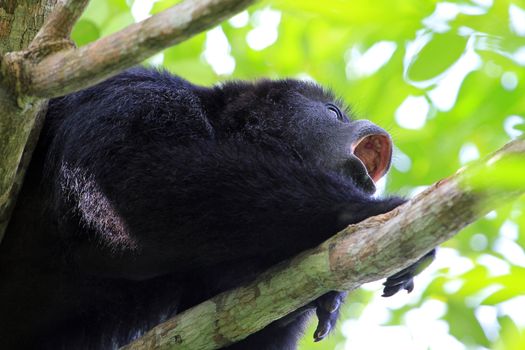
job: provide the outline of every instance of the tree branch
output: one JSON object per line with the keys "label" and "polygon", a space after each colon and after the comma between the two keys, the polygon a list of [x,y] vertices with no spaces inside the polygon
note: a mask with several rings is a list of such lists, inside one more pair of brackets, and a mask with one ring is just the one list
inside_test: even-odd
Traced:
{"label": "tree branch", "polygon": [[223,293],[181,314],[154,328],[141,338],[126,346],[121,350],[164,349],[172,348],[199,350],[216,349],[240,340],[331,290],[352,290],[364,283],[384,278],[412,264],[431,249],[450,238],[463,228],[504,202],[515,199],[525,191],[525,185],[522,181],[514,188],[479,186],[480,178],[504,169],[506,161],[519,157],[522,169],[525,158],[525,140],[511,142],[487,159],[474,164],[454,175],[435,184],[404,205],[388,213],[370,218],[358,224],[350,226],[319,246],[273,268],[248,285]]}
{"label": "tree branch", "polygon": [[123,30],[78,49],[58,52],[46,58],[34,66],[27,67],[26,75],[28,79],[23,83],[22,91],[29,95],[44,97],[53,97],[63,95],[95,84],[115,74],[124,69],[140,63],[147,58],[163,49],[185,40],[192,36],[212,27],[251,4],[255,0],[187,0],[144,21],[130,26]]}
{"label": "tree branch", "polygon": [[67,39],[70,35],[74,25],[83,12],[90,0],[60,0],[47,20],[35,37],[29,48],[43,45],[46,42]]}

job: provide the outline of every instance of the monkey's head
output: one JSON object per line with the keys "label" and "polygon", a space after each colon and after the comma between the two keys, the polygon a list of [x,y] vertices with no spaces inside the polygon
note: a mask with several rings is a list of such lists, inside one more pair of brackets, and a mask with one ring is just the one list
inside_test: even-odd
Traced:
{"label": "monkey's head", "polygon": [[270,149],[289,152],[291,156],[301,161],[314,163],[351,177],[364,192],[371,193],[375,192],[375,183],[386,174],[390,165],[392,153],[392,142],[388,132],[366,120],[355,120],[340,100],[336,99],[331,92],[314,83],[295,80],[262,80],[254,83],[236,82],[227,83],[214,89],[214,93],[219,95],[218,101],[222,103],[220,115],[209,116],[218,138],[242,138],[259,144]]}

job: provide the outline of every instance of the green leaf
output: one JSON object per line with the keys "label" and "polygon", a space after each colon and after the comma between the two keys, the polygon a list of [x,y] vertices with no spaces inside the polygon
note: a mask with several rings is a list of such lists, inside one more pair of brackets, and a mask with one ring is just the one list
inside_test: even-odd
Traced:
{"label": "green leaf", "polygon": [[124,12],[120,14],[115,16],[114,16],[109,20],[107,22],[102,29],[102,36],[106,36],[113,33],[123,29],[129,25],[134,23],[135,21],[130,12]]}
{"label": "green leaf", "polygon": [[82,46],[93,41],[97,40],[100,36],[100,31],[98,27],[95,23],[88,19],[82,19],[77,22],[72,32],[71,37],[75,42],[77,46]]}
{"label": "green leaf", "polygon": [[466,48],[467,38],[463,37],[451,32],[448,32],[443,34],[433,33],[431,40],[424,46],[411,63],[408,68],[408,77],[414,81],[424,81],[436,77],[452,66],[459,58]]}
{"label": "green leaf", "polygon": [[468,177],[466,184],[477,189],[490,189],[521,190],[525,189],[525,178],[517,175],[525,173],[525,158],[521,155],[509,156],[482,167],[479,170]]}
{"label": "green leaf", "polygon": [[465,344],[476,344],[488,347],[490,343],[474,314],[474,310],[467,308],[462,303],[452,302],[448,301],[448,311],[444,319],[450,324],[450,333]]}
{"label": "green leaf", "polygon": [[501,327],[499,340],[498,338],[495,345],[493,348],[495,350],[521,350],[525,348],[525,333],[522,329],[518,328],[512,319],[508,316],[500,316],[498,319]]}
{"label": "green leaf", "polygon": [[163,0],[155,2],[155,3],[152,8],[151,13],[151,14],[155,14],[159,12],[163,11],[181,2],[181,0]]}

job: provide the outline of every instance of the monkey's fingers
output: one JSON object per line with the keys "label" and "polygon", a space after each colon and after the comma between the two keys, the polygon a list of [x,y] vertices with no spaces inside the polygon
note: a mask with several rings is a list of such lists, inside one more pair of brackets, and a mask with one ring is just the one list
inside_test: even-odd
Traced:
{"label": "monkey's fingers", "polygon": [[392,280],[387,279],[383,284],[384,286],[382,297],[389,297],[395,294],[402,289],[407,290],[408,294],[412,291],[414,287],[414,283],[413,279],[410,275],[406,275],[404,279],[400,279]]}
{"label": "monkey's fingers", "polygon": [[417,262],[410,266],[402,270],[387,278],[383,284],[384,286],[382,297],[389,297],[395,294],[402,289],[407,290],[409,294],[414,288],[414,283],[413,278],[422,271],[434,260],[435,254],[435,248],[422,257]]}
{"label": "monkey's fingers", "polygon": [[314,333],[314,341],[317,342],[325,338],[334,328],[339,314],[339,310],[347,294],[346,292],[337,292],[330,292],[322,296],[316,300],[316,312],[318,319],[318,325]]}

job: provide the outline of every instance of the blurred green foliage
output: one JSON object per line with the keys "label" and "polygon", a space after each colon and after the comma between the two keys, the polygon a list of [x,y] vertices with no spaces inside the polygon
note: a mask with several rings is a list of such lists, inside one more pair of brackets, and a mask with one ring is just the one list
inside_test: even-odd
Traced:
{"label": "blurred green foliage", "polygon": [[[393,166],[386,184],[386,191],[410,195],[430,184],[453,173],[465,163],[491,152],[522,133],[525,114],[525,5],[525,1],[499,0],[323,0],[263,0],[247,11],[207,33],[203,33],[152,58],[146,64],[159,64],[195,83],[210,84],[229,79],[241,79],[293,77],[313,80],[330,87],[348,103],[357,117],[369,119],[389,130],[396,144]],[[404,297],[408,302],[403,306],[385,304],[389,316],[377,326],[405,325],[410,328],[410,313],[433,303],[444,304],[444,313],[437,316],[435,325],[445,324],[449,335],[458,341],[451,349],[525,349],[525,319],[519,316],[525,306],[525,232],[524,200],[507,205],[471,226],[446,244],[437,258],[436,267],[425,272],[415,281],[419,294]],[[80,46],[114,32],[147,15],[161,11],[180,1],[93,0],[75,29],[72,37]],[[479,182],[484,186],[523,187],[523,162],[510,162],[498,173],[487,171]],[[377,298],[380,286],[354,291],[342,313],[345,320],[359,319]],[[317,345],[310,341],[314,325],[306,333],[300,349],[344,349],[345,337],[341,331],[342,320],[335,334]],[[430,341],[426,344],[408,345],[403,349],[448,348]],[[356,350],[373,347],[351,347]]]}

